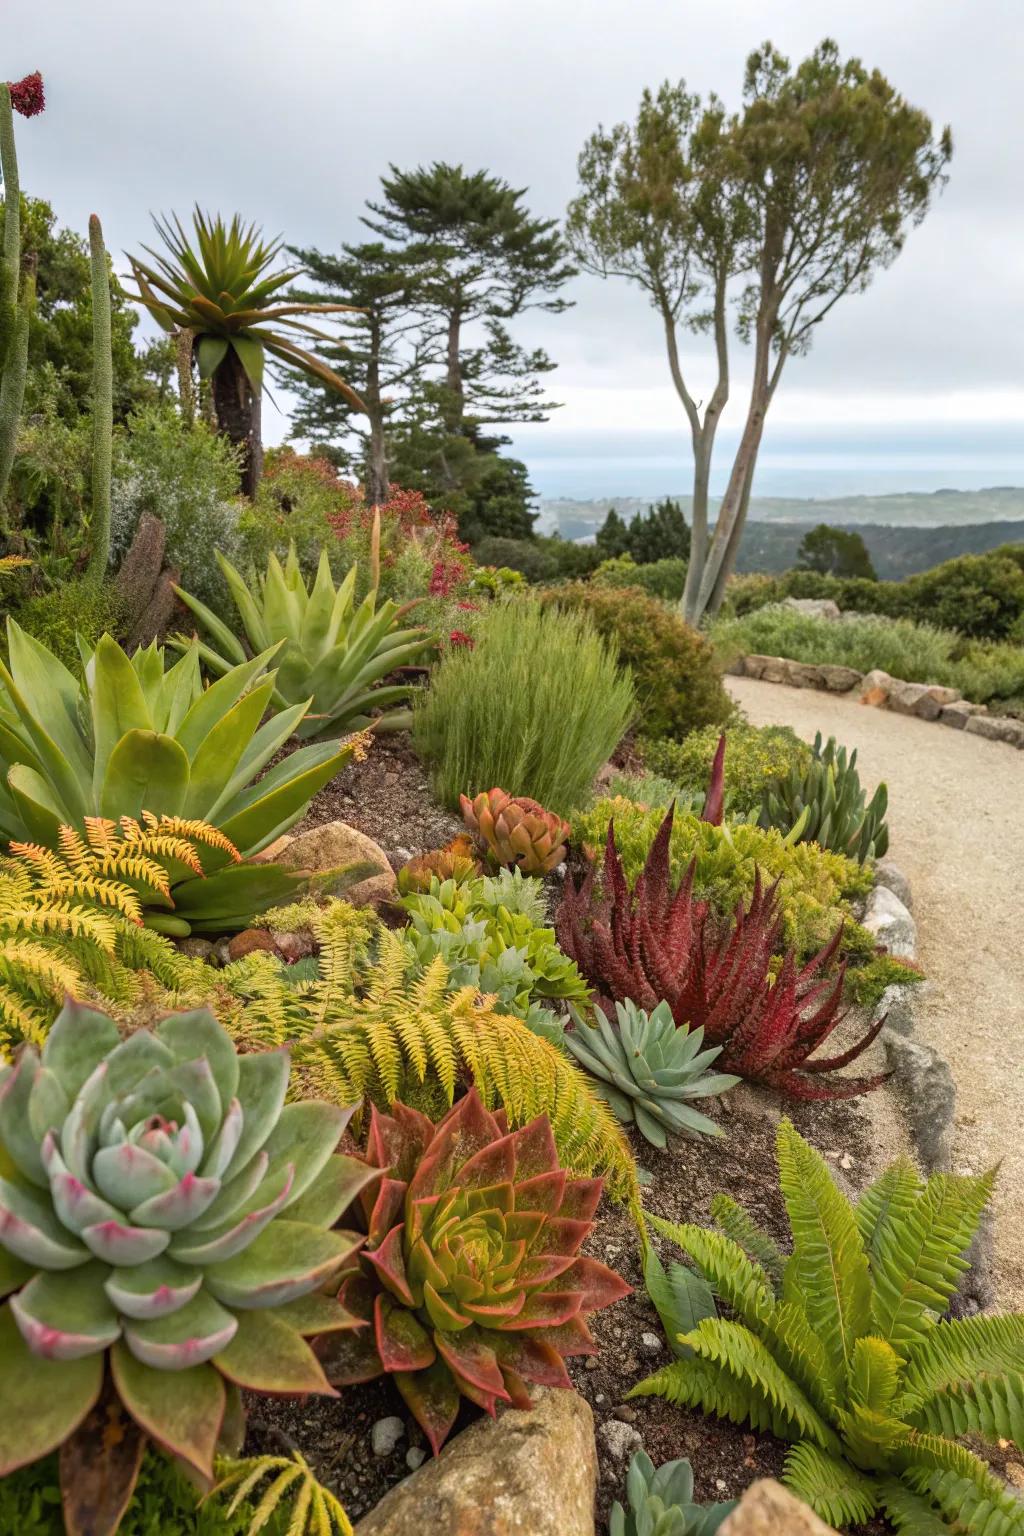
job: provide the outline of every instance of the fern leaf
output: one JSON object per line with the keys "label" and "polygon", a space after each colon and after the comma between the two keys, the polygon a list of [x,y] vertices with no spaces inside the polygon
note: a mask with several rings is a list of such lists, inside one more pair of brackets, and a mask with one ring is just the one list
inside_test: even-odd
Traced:
{"label": "fern leaf", "polygon": [[784,1257],[773,1240],[736,1201],[726,1194],[718,1194],[712,1200],[710,1209],[713,1220],[722,1232],[742,1249],[755,1262],[760,1265],[767,1277],[776,1296],[781,1292],[785,1261]]}
{"label": "fern leaf", "polygon": [[635,1385],[627,1394],[628,1398],[658,1396],[671,1403],[698,1409],[739,1425],[749,1423],[754,1430],[777,1434],[781,1438],[793,1438],[790,1423],[776,1412],[768,1398],[717,1362],[693,1356],[676,1360]]}
{"label": "fern leaf", "polygon": [[750,1260],[739,1245],[726,1236],[695,1225],[672,1223],[653,1215],[648,1218],[653,1226],[691,1258],[719,1298],[753,1331],[759,1333],[762,1324],[774,1308],[774,1300],[767,1274]]}
{"label": "fern leaf", "polygon": [[858,1227],[869,1258],[873,1258],[894,1224],[898,1225],[912,1208],[925,1186],[914,1164],[908,1158],[899,1158],[884,1171],[863,1193],[855,1208]]}
{"label": "fern leaf", "polygon": [[857,1341],[852,1361],[849,1384],[849,1395],[852,1404],[876,1413],[886,1413],[893,1405],[899,1385],[902,1360],[887,1341],[873,1336],[864,1336]]}
{"label": "fern leaf", "polygon": [[901,1471],[901,1479],[910,1489],[936,1503],[955,1531],[978,1532],[986,1536],[1021,1536],[1024,1531],[1024,1503],[977,1458],[963,1448],[935,1437],[932,1445],[958,1454],[954,1457],[944,1454],[931,1466],[919,1461],[905,1466]]}
{"label": "fern leaf", "polygon": [[781,1188],[793,1233],[794,1251],[786,1266],[783,1295],[787,1301],[802,1305],[813,1330],[819,1335],[834,1372],[842,1380],[848,1376],[857,1339],[871,1330],[871,1290],[868,1264],[852,1208],[833,1183],[823,1158],[800,1137],[790,1122],[783,1119],[778,1129],[778,1152]]}
{"label": "fern leaf", "polygon": [[875,1281],[871,1331],[890,1341],[899,1352],[918,1342],[933,1324],[930,1313],[942,1313],[968,1265],[962,1255],[970,1243],[992,1191],[995,1173],[991,1172],[975,1177],[935,1174],[915,1202],[882,1236],[872,1266]]}
{"label": "fern leaf", "polygon": [[203,1500],[203,1504],[233,1492],[225,1514],[230,1519],[266,1477],[273,1477],[254,1512],[246,1536],[257,1536],[277,1513],[291,1511],[285,1536],[354,1536],[352,1525],[338,1499],[318,1481],[305,1459],[297,1449],[290,1457],[265,1456],[218,1463],[218,1481]]}
{"label": "fern leaf", "polygon": [[952,1528],[939,1513],[930,1499],[914,1491],[895,1478],[887,1478],[878,1480],[877,1487],[879,1505],[900,1536],[949,1536]]}
{"label": "fern leaf", "polygon": [[835,1527],[868,1521],[878,1508],[874,1480],[864,1475],[845,1461],[830,1455],[813,1443],[801,1441],[786,1453],[783,1476],[784,1483],[830,1525]]}
{"label": "fern leaf", "polygon": [[1016,1313],[993,1316],[977,1316],[945,1322],[929,1330],[910,1352],[903,1381],[908,1392],[922,1398],[974,1379],[981,1374],[1006,1371],[1024,1372],[1024,1316]]}
{"label": "fern leaf", "polygon": [[1024,1449],[1024,1374],[1018,1371],[995,1375],[981,1375],[973,1380],[953,1384],[929,1397],[908,1415],[910,1422],[924,1431],[954,1437],[976,1432],[992,1444],[1000,1440],[1009,1440]]}

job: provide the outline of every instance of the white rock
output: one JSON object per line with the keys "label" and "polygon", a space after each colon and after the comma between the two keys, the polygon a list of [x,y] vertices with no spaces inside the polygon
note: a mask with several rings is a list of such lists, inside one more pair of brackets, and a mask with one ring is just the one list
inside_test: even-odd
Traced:
{"label": "white rock", "polygon": [[878,885],[871,891],[862,924],[894,958],[912,959],[916,951],[916,925],[908,909],[895,893],[884,886]]}
{"label": "white rock", "polygon": [[395,1415],[376,1420],[371,1429],[371,1444],[374,1456],[381,1458],[391,1454],[405,1434],[405,1426],[403,1420]]}
{"label": "white rock", "polygon": [[652,1331],[646,1331],[642,1333],[640,1342],[644,1351],[650,1354],[661,1354],[663,1347],[662,1342],[658,1335]]}
{"label": "white rock", "polygon": [[426,1453],[421,1447],[411,1446],[406,1453],[405,1460],[408,1467],[413,1471],[417,1470],[422,1464],[426,1458]]}
{"label": "white rock", "polygon": [[624,1463],[638,1450],[642,1449],[642,1438],[638,1431],[632,1426],[615,1419],[603,1423],[598,1431],[598,1437],[607,1453],[617,1462]]}

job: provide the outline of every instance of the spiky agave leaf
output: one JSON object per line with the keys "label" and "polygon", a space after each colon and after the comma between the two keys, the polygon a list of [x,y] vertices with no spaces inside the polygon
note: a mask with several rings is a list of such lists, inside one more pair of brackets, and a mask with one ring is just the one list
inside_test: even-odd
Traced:
{"label": "spiky agave leaf", "polygon": [[452,1427],[463,1395],[493,1415],[498,1402],[531,1407],[527,1384],[569,1387],[563,1356],[596,1352],[586,1317],[627,1294],[630,1288],[608,1267],[579,1253],[600,1197],[601,1179],[570,1179],[560,1167],[549,1120],[543,1116],[510,1133],[504,1113],[490,1114],[473,1088],[439,1124],[397,1102],[388,1116],[372,1110],[367,1150],[368,1163],[388,1173],[375,1196],[364,1201],[369,1229],[361,1274],[346,1279],[338,1296],[344,1306],[373,1323],[372,1333],[346,1340],[324,1357],[329,1378],[340,1385],[389,1373],[437,1454]]}
{"label": "spiky agave leaf", "polygon": [[633,1389],[633,1395],[658,1395],[773,1432],[796,1443],[786,1462],[785,1480],[825,1519],[838,1524],[864,1520],[883,1509],[899,1530],[936,1536],[943,1531],[1024,1532],[1024,1507],[979,1458],[952,1437],[967,1432],[989,1440],[1024,1440],[1024,1318],[1018,1315],[943,1322],[937,1320],[964,1265],[960,1254],[970,1241],[992,1187],[991,1174],[969,1179],[937,1174],[925,1183],[903,1162],[882,1174],[855,1209],[835,1187],[824,1160],[784,1121],[779,1130],[780,1175],[792,1231],[793,1253],[786,1264],[781,1298],[737,1245],[698,1228],[654,1224],[679,1243],[738,1319],[703,1318],[683,1339],[681,1357]]}
{"label": "spiky agave leaf", "polygon": [[122,1041],[108,1016],[69,1001],[38,1055],[27,1046],[0,1086],[0,1279],[8,1299],[0,1312],[0,1396],[20,1409],[0,1430],[0,1475],[51,1450],[77,1427],[95,1403],[108,1354],[113,1384],[124,1407],[142,1430],[208,1477],[231,1383],[257,1392],[331,1392],[307,1337],[359,1325],[336,1301],[317,1293],[353,1259],[362,1238],[332,1228],[354,1198],[380,1176],[361,1162],[335,1153],[351,1111],[318,1102],[284,1105],[290,1063],[284,1051],[238,1057],[231,1040],[207,1010],[177,1014]]}
{"label": "spiky agave leaf", "polygon": [[671,883],[669,853],[674,811],[668,810],[635,886],[630,888],[615,840],[614,822],[609,822],[600,889],[594,864],[578,886],[567,880],[554,926],[560,944],[603,998],[651,1009],[666,1000],[677,1024],[703,1028],[707,1044],[722,1046],[719,1067],[804,1099],[850,1097],[877,1087],[886,1076],[842,1077],[835,1074],[869,1047],[885,1022],[880,1017],[854,1046],[830,1058],[812,1056],[843,1020],[840,1007],[846,965],[838,960],[843,928],[802,967],[788,950],[776,966],[782,928],[777,883],[765,889],[757,871],[749,904],[739,904],[730,923],[722,922],[707,901],[695,896],[696,857],[677,886]]}

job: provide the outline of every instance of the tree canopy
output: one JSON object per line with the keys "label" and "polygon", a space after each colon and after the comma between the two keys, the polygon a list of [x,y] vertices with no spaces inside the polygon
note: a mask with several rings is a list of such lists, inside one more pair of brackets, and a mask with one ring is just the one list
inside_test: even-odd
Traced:
{"label": "tree canopy", "polygon": [[843,578],[854,577],[877,579],[875,570],[862,535],[857,530],[820,524],[803,536],[797,555],[797,568]]}

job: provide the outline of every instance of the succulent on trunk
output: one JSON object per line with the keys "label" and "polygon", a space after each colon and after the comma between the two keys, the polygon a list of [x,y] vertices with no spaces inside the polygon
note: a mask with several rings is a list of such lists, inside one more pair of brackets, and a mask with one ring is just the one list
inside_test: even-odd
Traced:
{"label": "succulent on trunk", "polygon": [[622,1123],[635,1123],[645,1138],[658,1148],[666,1146],[666,1131],[719,1136],[723,1134],[716,1122],[691,1107],[686,1101],[720,1094],[740,1081],[738,1076],[706,1071],[722,1052],[721,1045],[703,1051],[704,1029],[677,1027],[668,1003],[661,1001],[649,1014],[630,1001],[616,1004],[617,1029],[600,1008],[595,1008],[596,1024],[590,1027],[573,1008],[576,1030],[563,1034],[563,1044],[596,1081],[596,1088]]}
{"label": "succulent on trunk", "polygon": [[97,1402],[107,1369],[123,1407],[145,1433],[208,1478],[226,1412],[240,1387],[264,1393],[333,1393],[306,1337],[357,1326],[356,1319],[321,1291],[353,1258],[362,1240],[355,1232],[330,1230],[353,1199],[380,1177],[364,1163],[334,1151],[351,1112],[317,1101],[284,1105],[290,1062],[284,1051],[237,1056],[231,1040],[207,1010],[177,1014],[122,1041],[109,1017],[70,1001],[48,1035],[40,1057],[28,1046],[0,1079],[0,1291],[9,1298],[0,1309],[0,1475],[49,1453],[74,1433]]}
{"label": "succulent on trunk", "polygon": [[514,797],[497,787],[471,798],[460,794],[460,802],[464,823],[496,865],[520,868],[522,874],[540,876],[550,873],[565,857],[570,824],[527,797]]}
{"label": "succulent on trunk", "polygon": [[346,1277],[338,1297],[344,1307],[373,1322],[372,1329],[328,1341],[324,1358],[327,1376],[338,1385],[390,1374],[436,1453],[450,1432],[463,1395],[493,1415],[498,1401],[532,1407],[526,1384],[569,1387],[563,1356],[596,1353],[586,1316],[627,1294],[630,1288],[608,1267],[579,1253],[601,1194],[601,1179],[571,1179],[560,1166],[550,1125],[546,1115],[509,1134],[504,1113],[491,1114],[473,1088],[439,1124],[397,1102],[388,1116],[373,1110],[366,1157],[387,1173],[373,1199],[364,1198],[369,1230],[361,1274]]}
{"label": "succulent on trunk", "polygon": [[555,925],[559,944],[603,999],[634,1001],[639,1007],[653,1009],[664,999],[678,1026],[703,1027],[707,1043],[721,1046],[720,1067],[802,1098],[850,1097],[878,1086],[884,1076],[823,1079],[825,1075],[852,1062],[872,1043],[884,1023],[883,1015],[857,1043],[835,1057],[808,1059],[840,1023],[845,964],[837,964],[843,927],[802,967],[790,949],[778,960],[782,929],[777,883],[765,888],[757,872],[749,904],[739,903],[731,921],[721,919],[706,901],[694,896],[696,858],[673,890],[669,860],[673,811],[668,811],[635,886],[630,888],[615,841],[614,823],[609,823],[600,890],[596,890],[596,864],[578,887],[567,880]]}

